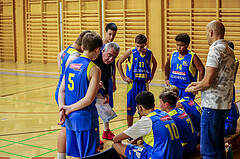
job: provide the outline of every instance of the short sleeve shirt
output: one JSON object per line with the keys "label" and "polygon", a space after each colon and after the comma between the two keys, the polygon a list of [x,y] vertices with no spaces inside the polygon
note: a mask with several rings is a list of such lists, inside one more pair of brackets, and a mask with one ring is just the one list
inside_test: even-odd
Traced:
{"label": "short sleeve shirt", "polygon": [[211,87],[206,90],[202,91],[201,95],[202,101],[201,106],[206,108],[215,109],[226,110],[231,108],[231,103],[233,95],[234,74],[235,64],[235,58],[233,50],[229,47],[225,40],[221,39],[216,41],[210,46],[207,59],[206,66],[206,67],[210,67],[217,68],[217,71],[215,79],[213,81]]}
{"label": "short sleeve shirt", "polygon": [[140,120],[139,120],[133,125],[129,128],[127,130],[123,131],[123,133],[129,136],[134,139],[141,137],[148,134],[151,131],[152,127],[152,121],[149,117],[143,116],[142,116]]}

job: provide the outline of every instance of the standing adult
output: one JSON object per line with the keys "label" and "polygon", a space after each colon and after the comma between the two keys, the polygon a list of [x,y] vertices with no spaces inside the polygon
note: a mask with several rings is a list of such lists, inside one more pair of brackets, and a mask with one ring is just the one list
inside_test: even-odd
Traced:
{"label": "standing adult", "polygon": [[234,73],[235,63],[235,59],[233,50],[229,47],[227,43],[224,39],[225,27],[221,22],[214,20],[207,24],[206,30],[206,34],[208,42],[210,46],[207,59],[206,66],[206,72],[204,77],[202,81],[198,82],[194,82],[189,85],[186,89],[187,92],[195,93],[199,91],[202,91],[201,95],[202,101],[201,105],[203,109],[203,112],[201,118],[201,133],[200,142],[201,154],[204,159],[209,158],[220,159],[225,158],[224,132],[225,128],[225,121],[228,114],[229,109],[231,108],[231,104],[233,95]]}
{"label": "standing adult", "polygon": [[[102,72],[102,75],[101,80],[103,85],[103,89],[101,91],[104,97],[104,103],[109,103],[109,104],[113,109],[113,94],[116,90],[115,73],[115,59],[120,51],[120,47],[115,43],[113,43],[109,45],[105,48],[105,45],[109,43],[113,42],[114,39],[117,33],[117,25],[114,23],[108,23],[105,28],[105,35],[102,40],[103,40],[103,46],[100,53],[99,57],[94,61],[100,68]],[[114,136],[114,134],[110,131],[109,126],[109,122],[105,122],[107,123],[103,123],[103,133],[102,138],[112,140]],[[103,143],[100,139],[101,148],[103,148]],[[107,50],[105,50],[110,48],[109,47],[114,49]],[[115,52],[113,54],[112,50],[113,51]]]}
{"label": "standing adult", "polygon": [[[104,98],[104,103],[109,103],[109,91],[110,93],[109,84],[109,80],[112,76],[113,67],[112,63],[114,63],[116,57],[118,56],[120,49],[119,45],[113,42],[108,42],[104,47],[102,51],[96,60],[94,60],[94,62],[101,70],[101,82],[103,86],[99,91],[100,92],[103,94]],[[107,122],[103,124],[104,126],[103,134],[102,138],[112,140],[114,136],[114,134],[110,131],[109,126],[109,122]],[[103,148],[103,144],[105,144],[100,140],[101,149]]]}

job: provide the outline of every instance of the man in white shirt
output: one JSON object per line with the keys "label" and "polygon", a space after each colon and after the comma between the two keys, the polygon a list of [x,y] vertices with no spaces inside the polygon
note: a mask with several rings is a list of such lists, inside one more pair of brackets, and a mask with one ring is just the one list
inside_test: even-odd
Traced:
{"label": "man in white shirt", "polygon": [[233,50],[229,47],[224,37],[225,30],[224,25],[220,22],[215,20],[207,24],[206,30],[206,34],[208,42],[210,46],[207,59],[205,75],[202,81],[198,82],[193,82],[187,87],[185,91],[195,93],[199,91],[202,91],[201,95],[202,101],[201,105],[203,109],[203,112],[201,118],[201,135],[200,140],[201,154],[204,159],[208,158],[220,159],[225,158],[224,134],[225,126],[225,121],[229,111],[231,107],[231,103],[233,95],[234,74],[235,62],[235,58]]}

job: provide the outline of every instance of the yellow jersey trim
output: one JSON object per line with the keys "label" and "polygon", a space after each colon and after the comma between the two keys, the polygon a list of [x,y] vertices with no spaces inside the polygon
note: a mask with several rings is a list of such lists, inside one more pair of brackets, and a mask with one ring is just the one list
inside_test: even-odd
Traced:
{"label": "yellow jersey trim", "polygon": [[74,52],[80,52],[76,50],[78,49],[73,48],[69,48],[67,52],[68,54],[72,54]]}
{"label": "yellow jersey trim", "polygon": [[193,58],[195,54],[195,53],[191,51],[188,53],[192,55],[192,57],[190,63],[189,70],[193,77],[197,76],[196,75],[196,71],[198,70],[194,67],[193,61]]}
{"label": "yellow jersey trim", "polygon": [[91,61],[88,66],[87,69],[87,77],[89,81],[90,79],[89,74],[92,67],[96,65],[95,63]]}
{"label": "yellow jersey trim", "polygon": [[177,111],[175,110],[173,110],[168,113],[170,116],[173,116],[177,114]]}
{"label": "yellow jersey trim", "polygon": [[151,130],[147,135],[143,136],[143,141],[144,139],[145,143],[153,147],[154,145],[154,138],[153,131],[151,128]]}

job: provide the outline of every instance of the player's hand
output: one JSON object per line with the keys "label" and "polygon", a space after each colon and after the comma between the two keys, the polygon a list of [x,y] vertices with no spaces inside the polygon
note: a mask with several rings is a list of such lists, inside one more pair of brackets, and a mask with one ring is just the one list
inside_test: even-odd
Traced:
{"label": "player's hand", "polygon": [[169,80],[165,80],[165,84],[168,86],[170,86]]}
{"label": "player's hand", "polygon": [[125,76],[124,78],[123,76],[123,80],[129,84],[129,83],[133,83],[132,79],[130,79],[130,78]]}
{"label": "player's hand", "polygon": [[147,82],[149,84],[150,84],[153,78],[154,77],[152,77],[148,79]]}
{"label": "player's hand", "polygon": [[99,84],[99,88],[98,89],[104,88],[103,87],[103,81],[100,81]]}
{"label": "player's hand", "polygon": [[106,95],[104,97],[103,105],[104,104],[108,103],[109,105],[109,97],[110,96]]}
{"label": "player's hand", "polygon": [[64,124],[66,116],[65,114],[65,110],[64,109],[59,112],[60,118],[60,122],[57,124],[60,125]]}
{"label": "player's hand", "polygon": [[72,110],[72,107],[70,106],[63,106],[59,111],[60,113],[63,109],[65,112],[65,114],[66,116],[72,112],[71,108]]}

